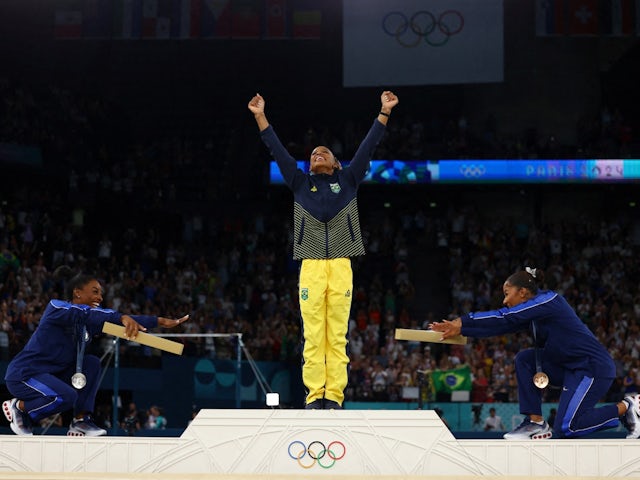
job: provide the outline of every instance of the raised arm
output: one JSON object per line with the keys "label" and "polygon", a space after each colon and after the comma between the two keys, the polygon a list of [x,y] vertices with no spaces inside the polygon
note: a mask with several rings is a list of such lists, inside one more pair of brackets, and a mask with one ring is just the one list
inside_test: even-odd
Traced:
{"label": "raised arm", "polygon": [[259,130],[262,131],[269,127],[269,123],[264,113],[265,102],[262,96],[258,93],[249,101],[248,106],[249,110],[253,113],[258,126]]}
{"label": "raised arm", "polygon": [[390,114],[392,109],[397,105],[399,101],[397,96],[393,92],[389,91],[384,91],[381,95],[381,109],[377,117],[378,121],[385,125],[387,124],[388,120]]}

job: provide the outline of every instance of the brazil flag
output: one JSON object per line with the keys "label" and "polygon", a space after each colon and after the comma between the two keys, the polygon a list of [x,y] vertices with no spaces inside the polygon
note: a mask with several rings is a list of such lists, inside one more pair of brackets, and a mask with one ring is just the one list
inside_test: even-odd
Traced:
{"label": "brazil flag", "polygon": [[471,375],[471,370],[469,365],[465,365],[452,370],[435,370],[431,373],[435,392],[445,392],[449,393],[453,391],[462,390],[470,391],[472,386]]}

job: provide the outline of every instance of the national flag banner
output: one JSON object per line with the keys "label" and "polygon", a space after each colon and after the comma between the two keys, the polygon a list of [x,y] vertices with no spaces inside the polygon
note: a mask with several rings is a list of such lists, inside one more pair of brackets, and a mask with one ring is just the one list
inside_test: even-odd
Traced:
{"label": "national flag banner", "polygon": [[261,37],[261,21],[260,0],[231,0],[232,17],[231,22],[231,37],[235,39],[256,39]]}
{"label": "national flag banner", "polygon": [[156,21],[155,38],[160,39],[166,39],[170,38],[171,30],[171,19],[167,16],[158,17]]}
{"label": "national flag banner", "polygon": [[[292,37],[295,39],[320,39],[322,32],[322,11],[319,2],[314,2],[307,0],[297,0],[292,7]],[[370,2],[365,2],[368,6]],[[345,0],[347,3],[349,0]]]}
{"label": "national flag banner", "polygon": [[141,37],[147,39],[161,39],[170,37],[171,21],[171,15],[172,11],[171,0],[142,0],[142,26]]}
{"label": "national flag banner", "polygon": [[564,35],[567,30],[567,24],[565,0],[536,0],[536,35],[543,36]]}
{"label": "national flag banner", "polygon": [[343,83],[344,87],[453,84],[502,82],[504,77],[503,14],[503,0],[401,0],[390,2],[373,2],[369,0],[343,0]]}
{"label": "national flag banner", "polygon": [[141,34],[142,18],[142,0],[114,0],[114,13],[113,38],[120,39],[135,39],[140,38]]}
{"label": "national flag banner", "polygon": [[201,22],[202,6],[203,0],[174,0],[172,5],[171,28],[171,37],[183,39],[196,39],[200,37],[201,31]]}
{"label": "national flag banner", "polygon": [[203,0],[201,12],[201,38],[230,38],[231,34],[231,16],[232,18],[231,6],[232,0]]}
{"label": "national flag banner", "polygon": [[605,35],[616,36],[630,36],[639,33],[637,29],[638,8],[640,0],[609,0],[600,5],[600,32]]}
{"label": "national flag banner", "polygon": [[265,5],[264,14],[265,18],[264,27],[264,39],[280,39],[287,38],[287,0],[265,0]]}
{"label": "national flag banner", "polygon": [[79,10],[62,10],[55,12],[54,27],[54,37],[57,39],[75,39],[82,38],[83,24],[83,13]]}
{"label": "national flag banner", "polygon": [[84,0],[83,21],[83,37],[90,39],[104,39],[113,37],[112,36],[113,2],[112,0]]}
{"label": "national flag banner", "polygon": [[469,364],[455,369],[447,370],[436,370],[432,371],[431,376],[435,392],[441,392],[450,393],[453,391],[470,391],[472,387],[471,370]]}
{"label": "national flag banner", "polygon": [[598,0],[568,0],[567,10],[568,20],[568,33],[571,35],[598,35],[599,31],[599,23],[598,19],[599,13],[598,4]]}
{"label": "national flag banner", "polygon": [[142,0],[142,38],[151,38],[156,36],[156,27],[158,15],[158,0]]}

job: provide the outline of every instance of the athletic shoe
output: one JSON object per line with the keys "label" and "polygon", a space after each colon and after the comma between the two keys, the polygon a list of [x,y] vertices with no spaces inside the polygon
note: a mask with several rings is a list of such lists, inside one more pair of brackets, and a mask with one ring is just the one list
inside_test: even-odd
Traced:
{"label": "athletic shoe", "polygon": [[323,400],[324,399],[317,399],[305,405],[305,409],[310,410],[320,410],[324,409]]}
{"label": "athletic shoe", "polygon": [[624,398],[623,400],[628,406],[624,419],[629,432],[626,438],[629,439],[635,439],[640,438],[640,395],[631,395]]}
{"label": "athletic shoe", "polygon": [[545,420],[542,424],[533,423],[527,416],[524,421],[514,430],[503,435],[503,438],[510,440],[526,440],[531,439],[535,440],[542,439],[547,439],[552,437],[552,433],[548,424]]}
{"label": "athletic shoe", "polygon": [[327,410],[341,410],[344,408],[337,402],[332,400],[326,399],[324,399],[324,409]]}
{"label": "athletic shoe", "polygon": [[78,419],[74,418],[71,423],[71,424],[67,433],[68,436],[99,436],[106,435],[107,431],[99,427],[95,424],[91,415],[86,415],[82,418]]}
{"label": "athletic shoe", "polygon": [[3,412],[5,416],[10,423],[11,430],[17,435],[33,435],[31,420],[28,414],[22,411],[18,407],[18,398],[12,398],[14,399],[4,401],[2,405]]}

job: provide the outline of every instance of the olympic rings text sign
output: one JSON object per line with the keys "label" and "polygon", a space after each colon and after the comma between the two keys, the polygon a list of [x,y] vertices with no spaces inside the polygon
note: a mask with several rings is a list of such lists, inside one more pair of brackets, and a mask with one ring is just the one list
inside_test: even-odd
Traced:
{"label": "olympic rings text sign", "polygon": [[396,0],[392,2],[373,2],[369,0],[348,0],[343,3],[343,86],[413,85],[499,82],[503,80],[503,0],[448,0],[444,2],[436,0]]}

